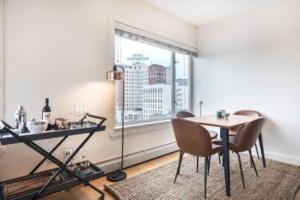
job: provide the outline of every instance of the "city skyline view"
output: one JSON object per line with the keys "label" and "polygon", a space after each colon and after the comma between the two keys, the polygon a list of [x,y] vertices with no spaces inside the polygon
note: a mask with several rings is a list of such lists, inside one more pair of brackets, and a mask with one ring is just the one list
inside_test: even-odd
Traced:
{"label": "city skyline view", "polygon": [[[176,110],[189,110],[189,56],[183,54],[175,53],[169,50],[158,47],[138,41],[137,41],[117,36],[115,38],[115,60],[116,64],[123,65],[125,72],[125,106],[124,111],[126,123],[135,123],[141,121],[162,119],[171,117],[173,113],[172,108],[172,93],[174,92]],[[115,119],[117,125],[121,123],[122,111],[122,85],[118,84],[116,88]],[[175,62],[175,82],[172,84],[172,78],[171,63]],[[173,56],[171,55],[175,55],[175,60]]]}
{"label": "city skyline view", "polygon": [[152,58],[145,62],[146,65],[156,64],[154,63],[160,63],[161,65],[166,67],[171,66],[171,59],[169,59],[171,56],[171,51],[167,50],[140,42],[124,38],[119,36],[115,36],[115,44],[116,48],[115,55],[116,59],[116,64],[120,64],[129,65],[133,63],[128,59],[128,58],[135,54],[141,54],[145,56],[145,57]]}
{"label": "city skyline view", "polygon": [[[172,51],[163,48],[148,44],[143,41],[137,41],[129,39],[116,35],[115,38],[115,63],[125,65],[131,65],[132,61],[127,59],[133,56],[131,55],[137,54],[141,54],[150,59],[144,64],[149,65],[158,63],[165,67],[170,67],[172,63],[171,55],[172,57]],[[181,66],[177,68],[176,73],[177,78],[186,78],[186,71],[185,67],[189,65],[188,62],[190,61],[186,58],[190,56],[188,56],[177,53],[176,60],[178,65],[178,62]]]}

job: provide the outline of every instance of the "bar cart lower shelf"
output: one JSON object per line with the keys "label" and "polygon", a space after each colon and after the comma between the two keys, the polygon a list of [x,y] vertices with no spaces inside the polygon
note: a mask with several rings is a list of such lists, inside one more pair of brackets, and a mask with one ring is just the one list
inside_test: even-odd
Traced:
{"label": "bar cart lower shelf", "polygon": [[[41,155],[44,158],[30,171],[29,175],[6,181],[0,182],[0,200],[36,200],[44,196],[71,188],[83,184],[84,184],[100,194],[99,200],[104,200],[104,193],[99,189],[91,184],[90,181],[99,178],[104,175],[104,171],[87,161],[79,163],[70,168],[71,161],[79,152],[82,148],[91,138],[96,133],[103,132],[107,128],[103,124],[106,120],[106,118],[87,113],[80,121],[80,127],[66,129],[64,130],[49,130],[49,131],[32,134],[28,133],[18,135],[12,128],[12,127],[2,120],[0,120],[0,144],[7,145],[21,143],[29,147],[34,151]],[[70,156],[63,162],[53,155],[54,153],[69,136],[79,135],[83,134],[87,135]],[[41,146],[34,141],[50,139],[51,138],[60,138],[59,142],[48,152]],[[42,172],[36,172],[47,159],[59,167],[58,168]],[[100,120],[100,122],[96,124],[83,122],[88,118],[92,118]],[[85,126],[88,124],[92,124],[93,125]]]}
{"label": "bar cart lower shelf", "polygon": [[[0,187],[1,193],[0,200],[31,200],[34,196],[41,188],[50,177],[54,175],[54,174],[57,169],[53,169],[34,174],[21,177],[5,181],[1,183],[1,189]],[[63,171],[51,184],[45,191],[41,196],[46,196],[54,193],[68,189],[83,184],[72,176],[69,176],[67,172]],[[89,167],[82,170],[76,172],[80,177],[87,181],[91,181],[98,178],[102,177],[104,175],[104,171],[88,161],[84,161],[89,163]],[[78,163],[74,165],[81,165]]]}

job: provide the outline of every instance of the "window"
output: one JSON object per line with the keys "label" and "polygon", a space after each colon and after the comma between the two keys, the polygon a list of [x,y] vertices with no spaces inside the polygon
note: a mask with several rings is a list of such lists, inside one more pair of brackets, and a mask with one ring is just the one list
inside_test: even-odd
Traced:
{"label": "window", "polygon": [[[147,40],[145,37],[139,36],[116,28],[115,41],[115,63],[124,67],[125,73],[125,105],[124,112],[125,124],[133,124],[151,121],[167,119],[171,118],[174,114],[180,110],[191,110],[191,80],[192,56],[183,52],[179,52],[172,48],[168,48],[164,45],[160,45],[157,41]],[[122,82],[116,82],[115,118],[116,126],[121,125],[122,115]]]}
{"label": "window", "polygon": [[191,101],[190,97],[191,95],[190,91],[191,85],[190,79],[191,81],[190,73],[191,75],[190,71],[191,61],[190,56],[182,54],[176,53],[175,56],[176,60],[175,61],[175,89],[175,111],[177,112],[183,110],[189,110],[190,108]]}

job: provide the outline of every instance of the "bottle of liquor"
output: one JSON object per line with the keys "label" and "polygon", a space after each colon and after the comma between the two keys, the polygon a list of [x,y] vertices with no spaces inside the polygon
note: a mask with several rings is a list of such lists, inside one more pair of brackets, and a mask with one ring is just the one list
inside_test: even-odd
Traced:
{"label": "bottle of liquor", "polygon": [[21,133],[22,133],[26,132],[26,128],[27,114],[25,109],[24,106],[20,105],[19,106],[15,113],[15,117],[16,129]]}
{"label": "bottle of liquor", "polygon": [[47,97],[45,100],[45,105],[42,110],[42,120],[43,120],[47,121],[50,125],[51,121],[51,109],[49,105],[49,100]]}

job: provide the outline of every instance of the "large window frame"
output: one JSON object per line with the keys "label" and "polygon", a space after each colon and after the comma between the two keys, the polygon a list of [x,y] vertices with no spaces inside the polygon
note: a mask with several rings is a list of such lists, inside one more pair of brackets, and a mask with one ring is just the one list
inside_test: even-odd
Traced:
{"label": "large window frame", "polygon": [[[166,117],[152,119],[148,119],[129,122],[125,122],[125,127],[132,127],[139,126],[169,122],[171,118],[175,117],[178,110],[176,110],[176,96],[175,98],[176,92],[176,54],[180,54],[188,56],[188,93],[189,97],[188,108],[184,110],[193,111],[193,76],[194,58],[196,55],[195,51],[186,50],[180,46],[177,42],[178,46],[174,46],[174,41],[169,42],[165,42],[167,38],[162,38],[159,41],[157,35],[153,35],[149,37],[149,33],[141,34],[142,29],[137,31],[138,35],[151,41],[155,41],[158,47],[162,48],[159,44],[167,45],[171,48],[167,49],[171,52],[171,63],[170,67],[171,79],[171,98],[170,102],[171,106],[171,112],[170,116]],[[115,118],[115,127],[117,130],[120,126],[120,122],[119,124]],[[115,27],[114,36],[116,36],[116,32],[121,30]],[[114,44],[114,52],[117,50]],[[114,54],[114,60],[116,60],[116,55]],[[115,107],[115,116],[117,111]],[[115,43],[115,37],[113,37],[114,41]],[[130,29],[130,33],[133,31]],[[123,28],[122,26],[122,30],[124,30]]]}
{"label": "large window frame", "polygon": [[[171,59],[172,64],[171,68],[172,84],[172,94],[171,98],[172,108],[172,117],[175,117],[178,111],[176,108],[176,103],[177,105],[175,94],[176,96],[176,57],[176,53],[174,50],[172,53],[172,61]],[[188,86],[189,100],[188,109],[184,109],[187,111],[192,111],[193,109],[193,69],[194,65],[192,56],[189,56],[189,66],[188,73],[189,77],[188,82]]]}

